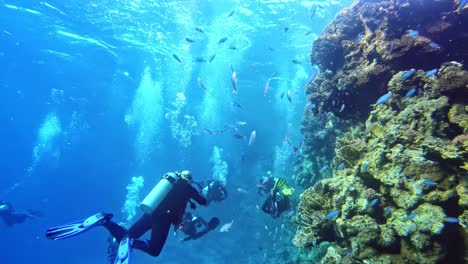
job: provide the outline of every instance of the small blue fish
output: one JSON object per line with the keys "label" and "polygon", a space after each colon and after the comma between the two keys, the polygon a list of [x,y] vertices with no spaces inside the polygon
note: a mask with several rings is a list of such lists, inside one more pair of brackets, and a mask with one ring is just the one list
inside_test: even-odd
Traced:
{"label": "small blue fish", "polygon": [[345,163],[341,163],[337,166],[337,170],[341,170],[344,169],[345,165]]}
{"label": "small blue fish", "polygon": [[385,94],[382,96],[377,100],[376,105],[378,105],[386,103],[392,96],[392,92],[387,92],[389,93]]}
{"label": "small blue fish", "polygon": [[426,71],[425,77],[429,77],[433,76],[437,73],[438,69],[436,68],[437,69],[433,69],[427,72]]}
{"label": "small blue fish", "polygon": [[385,210],[384,214],[386,218],[387,217],[390,217],[392,212],[390,207],[386,207]]}
{"label": "small blue fish", "polygon": [[188,37],[185,37],[185,40],[190,43],[192,43],[196,42],[196,41]]}
{"label": "small blue fish", "polygon": [[227,41],[228,38],[226,37],[221,38],[218,42],[218,46],[219,45]]}
{"label": "small blue fish", "polygon": [[360,44],[362,41],[364,37],[364,33],[361,32],[357,37],[355,41],[356,44]]}
{"label": "small blue fish", "polygon": [[367,161],[366,160],[363,164],[363,169],[364,171],[368,171],[369,166],[369,162]]}
{"label": "small blue fish", "polygon": [[445,220],[445,222],[450,223],[459,223],[459,219],[455,217],[446,217]]}
{"label": "small blue fish", "polygon": [[330,211],[326,216],[326,219],[331,220],[329,219],[334,219],[336,217],[340,214],[340,210],[332,210],[334,211]]}
{"label": "small blue fish", "polygon": [[370,206],[373,207],[377,205],[378,205],[379,201],[379,198],[377,198],[373,199],[370,203]]}
{"label": "small blue fish", "polygon": [[409,78],[410,77],[415,73],[415,69],[411,69],[406,71],[402,74],[402,78],[405,79]]}
{"label": "small blue fish", "polygon": [[416,92],[416,88],[413,88],[411,89],[406,93],[405,97],[409,98],[413,96],[414,96],[414,95]]}
{"label": "small blue fish", "polygon": [[326,165],[324,166],[320,169],[320,173],[321,171],[322,173],[326,171],[326,169],[327,171],[329,167],[330,166]]}
{"label": "small blue fish", "polygon": [[418,214],[416,213],[412,213],[408,215],[407,218],[409,220],[411,220],[415,218]]}
{"label": "small blue fish", "polygon": [[340,113],[344,111],[346,107],[347,106],[343,103],[341,106],[339,111]]}
{"label": "small blue fish", "polygon": [[372,22],[376,25],[380,24],[381,20],[382,19],[376,19]]}
{"label": "small blue fish", "polygon": [[419,31],[415,30],[408,30],[407,34],[410,38],[414,38],[418,36],[419,35]]}
{"label": "small blue fish", "polygon": [[435,49],[440,49],[440,45],[434,42],[432,42],[428,45],[432,48]]}
{"label": "small blue fish", "polygon": [[438,184],[434,182],[426,179],[425,178],[422,182],[422,184],[428,186],[433,187],[437,185]]}
{"label": "small blue fish", "polygon": [[343,253],[347,254],[351,254],[352,252],[352,250],[350,249],[345,249],[344,248]]}

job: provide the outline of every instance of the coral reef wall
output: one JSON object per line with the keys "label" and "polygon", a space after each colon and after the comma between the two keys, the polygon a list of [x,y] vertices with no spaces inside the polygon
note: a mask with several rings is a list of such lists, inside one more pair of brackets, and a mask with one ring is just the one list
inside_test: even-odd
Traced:
{"label": "coral reef wall", "polygon": [[304,137],[303,156],[296,166],[297,183],[309,188],[302,194],[295,220],[298,229],[292,243],[305,252],[325,241],[332,243],[321,263],[463,263],[467,249],[468,200],[468,73],[463,64],[468,58],[468,7],[464,1],[442,0],[360,0],[341,12],[313,44],[311,60],[320,67],[320,73],[307,87],[309,104],[305,111],[302,132]]}

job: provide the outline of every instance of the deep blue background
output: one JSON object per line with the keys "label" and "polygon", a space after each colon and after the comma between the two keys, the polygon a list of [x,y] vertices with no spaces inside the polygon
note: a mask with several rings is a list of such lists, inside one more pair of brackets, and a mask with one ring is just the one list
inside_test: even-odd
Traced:
{"label": "deep blue background", "polygon": [[[11,228],[0,224],[2,235],[0,257],[2,263],[105,263],[106,230],[97,230],[65,241],[46,241],[43,234],[48,227],[69,222],[103,210],[115,213],[117,220],[125,220],[121,210],[131,177],[143,175],[145,179],[144,196],[164,171],[191,169],[196,180],[210,179],[212,166],[209,162],[214,145],[224,149],[223,158],[229,165],[228,185],[229,197],[225,202],[197,211],[207,218],[216,215],[224,223],[235,220],[231,233],[214,232],[199,241],[181,243],[171,235],[159,260],[175,263],[221,263],[256,263],[274,258],[274,248],[290,244],[292,231],[287,217],[275,220],[257,211],[256,206],[262,203],[260,196],[256,194],[255,182],[270,169],[278,176],[292,179],[293,153],[283,170],[274,169],[275,147],[285,146],[284,137],[288,130],[294,145],[300,144],[299,126],[305,102],[302,88],[311,69],[307,59],[312,41],[342,6],[325,4],[313,18],[308,17],[308,7],[296,2],[267,4],[251,1],[239,4],[229,1],[148,1],[144,3],[105,1],[48,1],[48,5],[33,1],[0,1],[0,125],[1,155],[0,162],[0,199],[11,201],[18,210],[33,209],[44,211],[45,217]],[[202,103],[205,93],[196,83],[201,76],[210,89],[224,89],[212,99],[219,102],[216,125],[199,121],[198,134],[194,136],[190,147],[184,149],[171,137],[168,120],[161,118],[158,137],[152,142],[156,151],[144,162],[136,160],[135,130],[123,122],[146,67],[151,69],[154,81],[161,81],[165,114],[178,91],[185,91],[188,103],[183,113],[198,117],[206,105]],[[54,112],[61,124],[62,131],[54,145],[60,152],[58,159],[47,155],[34,164],[33,150],[37,144],[38,132],[46,116]],[[213,137],[200,132],[204,128],[217,130],[236,121],[248,121],[246,127]],[[190,64],[191,56],[207,55],[218,53],[212,64]],[[255,128],[258,140],[249,148],[246,141],[233,139],[232,135],[238,133],[248,136]],[[231,64],[238,74],[239,96],[231,93]],[[228,45],[237,45],[245,35],[253,46],[244,50],[229,50]],[[264,83],[276,71],[279,79],[271,80],[269,96],[263,96]],[[279,95],[289,89],[293,93],[293,104],[279,99]],[[135,264],[153,258],[135,251]],[[212,45],[222,36],[229,36],[229,41],[223,46]],[[184,36],[197,37],[197,42],[188,48]],[[208,34],[203,36],[193,31],[194,26],[201,26]],[[175,52],[185,61],[181,65],[170,56]],[[64,92],[58,99],[50,94],[53,88]],[[241,103],[242,109],[230,107],[232,100]],[[60,31],[75,34],[81,38],[65,37]],[[226,27],[209,28],[216,20]],[[237,12],[230,18],[225,17],[233,8]],[[236,192],[237,188],[247,189],[248,194]],[[182,76],[189,80],[182,84],[178,83]],[[157,31],[163,32],[163,39],[157,38]],[[293,58],[301,60],[299,65],[292,63]],[[315,32],[306,37],[307,28]],[[107,48],[89,39],[107,44]],[[66,55],[54,54],[47,50],[60,52]],[[76,127],[68,126],[75,119]]]}

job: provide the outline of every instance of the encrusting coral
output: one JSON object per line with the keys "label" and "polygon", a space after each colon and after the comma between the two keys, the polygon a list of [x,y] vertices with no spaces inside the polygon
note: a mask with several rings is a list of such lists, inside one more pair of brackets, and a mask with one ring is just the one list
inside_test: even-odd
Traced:
{"label": "encrusting coral", "polygon": [[[334,165],[333,176],[322,179],[302,193],[295,220],[298,229],[292,243],[305,251],[325,241],[333,243],[321,263],[412,263],[463,262],[465,246],[461,241],[467,240],[468,212],[468,135],[468,73],[460,63],[453,60],[468,60],[467,34],[458,34],[468,23],[468,8],[454,8],[453,1],[445,0],[410,1],[390,0],[365,1],[361,0],[342,12],[314,44],[311,57],[322,71],[308,87],[309,102],[316,107],[306,110],[303,127],[305,157],[300,161],[308,166],[298,165],[297,174],[302,181],[312,183],[317,181],[317,173],[324,164]],[[334,149],[334,153],[321,153],[312,149],[313,145]],[[327,131],[320,145],[314,135],[321,130]],[[312,176],[316,180],[310,181],[302,178]]]}

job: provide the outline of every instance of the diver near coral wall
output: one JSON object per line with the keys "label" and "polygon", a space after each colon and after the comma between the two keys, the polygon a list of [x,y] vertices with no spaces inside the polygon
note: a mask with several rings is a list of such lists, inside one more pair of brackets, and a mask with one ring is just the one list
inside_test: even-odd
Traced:
{"label": "diver near coral wall", "polygon": [[193,215],[188,211],[184,216],[182,223],[179,224],[178,229],[188,236],[182,239],[184,241],[195,240],[203,236],[210,231],[214,229],[219,225],[220,221],[217,217],[213,217],[208,223],[202,217]]}
{"label": "diver near coral wall", "polygon": [[259,194],[266,194],[266,199],[262,206],[262,211],[270,215],[274,218],[278,218],[282,213],[290,208],[290,201],[289,196],[291,196],[293,190],[290,188],[285,180],[281,178],[276,178],[269,176],[271,177],[263,177],[259,184],[257,185]]}
{"label": "diver near coral wall", "polygon": [[[196,208],[195,203],[190,200],[192,199],[201,205],[206,205],[207,201],[192,185],[192,174],[188,171],[181,172],[167,172],[143,201],[140,206],[144,213],[142,217],[128,229],[112,221],[113,215],[108,213],[99,213],[89,217],[82,221],[78,221],[67,225],[51,228],[47,230],[46,235],[47,239],[59,240],[77,235],[97,226],[102,226],[109,230],[112,236],[120,243],[114,263],[130,263],[130,251],[132,247],[143,251],[153,256],[159,255],[166,241],[171,224],[176,226],[181,223],[188,202],[193,210]],[[151,229],[151,240],[141,240],[138,238]]]}
{"label": "diver near coral wall", "polygon": [[5,201],[0,201],[0,217],[6,225],[10,227],[16,224],[20,224],[25,222],[28,218],[32,219],[33,218],[37,218],[42,216],[43,214],[41,212],[37,211],[28,210],[23,212],[17,211],[14,210],[11,204]]}
{"label": "diver near coral wall", "polygon": [[212,201],[216,202],[220,202],[226,199],[227,197],[227,191],[225,185],[222,181],[216,180],[210,180],[202,190],[202,194],[206,197],[208,205]]}

